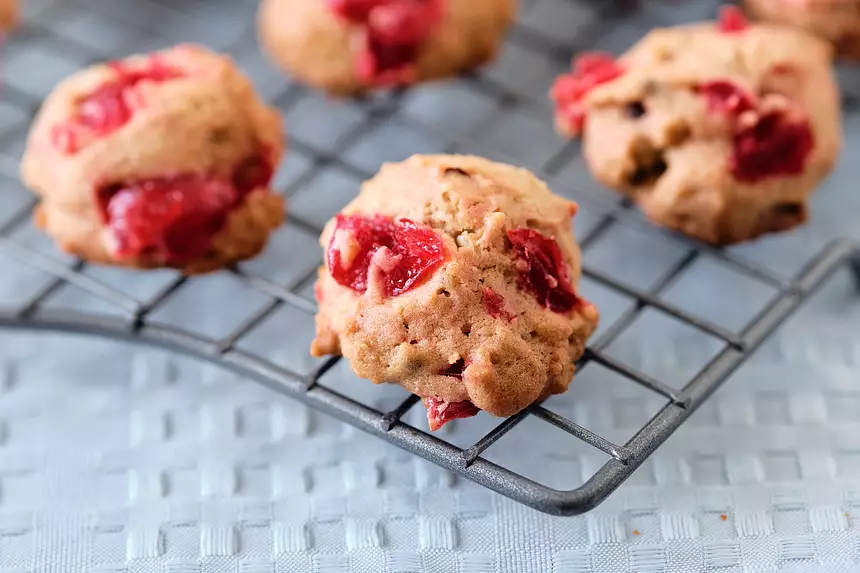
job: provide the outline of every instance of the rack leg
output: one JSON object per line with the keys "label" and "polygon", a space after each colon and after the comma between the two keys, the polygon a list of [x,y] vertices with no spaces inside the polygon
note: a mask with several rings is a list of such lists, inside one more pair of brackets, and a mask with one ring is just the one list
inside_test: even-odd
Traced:
{"label": "rack leg", "polygon": [[860,289],[860,250],[855,250],[849,258],[849,266],[854,278],[855,285],[859,291]]}

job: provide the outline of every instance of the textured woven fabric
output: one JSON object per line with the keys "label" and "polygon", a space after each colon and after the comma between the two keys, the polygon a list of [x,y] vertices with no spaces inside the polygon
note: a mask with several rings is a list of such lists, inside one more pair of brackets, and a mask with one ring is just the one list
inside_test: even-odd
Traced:
{"label": "textured woven fabric", "polygon": [[[0,334],[0,573],[762,573],[779,571],[849,573],[860,570],[860,296],[846,271],[839,274],[607,501],[586,516],[551,517],[520,506],[316,412],[208,365],[159,351],[95,339],[5,331]],[[462,150],[507,155],[567,183],[588,181],[576,152],[553,134],[545,92],[551,77],[568,64],[547,52],[568,53],[580,45],[619,50],[654,24],[687,21],[715,13],[715,3],[651,1],[628,17],[609,21],[599,16],[596,1],[524,0],[521,22],[502,59],[474,81],[445,82],[410,93],[392,113],[378,113],[373,102],[335,105],[274,73],[257,52],[251,32],[255,2],[232,0],[165,2],[153,0],[24,0],[28,23],[6,48],[2,80],[9,87],[0,106],[0,224],[29,197],[14,180],[28,115],[57,80],[88,62],[180,41],[200,41],[228,51],[251,74],[261,92],[285,111],[293,145],[276,185],[289,194],[292,213],[319,226],[356,192],[359,180],[383,161],[422,151]],[[813,223],[797,232],[738,247],[734,251],[789,276],[832,238],[845,234],[860,239],[859,165],[847,159],[813,200]],[[555,488],[575,489],[607,460],[607,456],[538,420],[528,419],[485,453],[487,458]],[[621,444],[663,405],[660,398],[591,364],[564,396],[552,398],[548,407]],[[611,355],[673,385],[683,384],[719,349],[712,339],[648,310],[609,349]],[[152,318],[218,338],[272,301],[225,274],[191,280]],[[664,293],[665,300],[738,330],[760,310],[774,292],[702,258]],[[585,261],[645,289],[686,252],[658,235],[618,226],[591,245]],[[300,372],[316,365],[306,351],[313,329],[312,316],[284,306],[241,341],[242,347]],[[313,233],[287,226],[253,268],[310,299],[313,284],[295,282],[313,269],[320,257]],[[0,308],[16,308],[51,278],[0,257]],[[384,408],[399,403],[404,391],[356,380],[341,363],[328,383],[350,397]],[[146,301],[171,279],[170,272],[126,273],[109,268],[87,272]],[[50,293],[43,306],[111,314],[112,308],[67,284]],[[498,422],[482,415],[443,428],[440,437],[467,447]],[[630,300],[586,280],[582,290],[601,307],[605,328],[628,308]],[[13,239],[56,257],[50,242],[25,223]],[[852,112],[846,118],[847,158],[860,155],[860,116]],[[583,232],[598,219],[584,205],[576,231]],[[465,149],[449,134],[466,133],[478,143]],[[414,407],[405,420],[424,428],[423,412]],[[849,73],[845,85],[860,85]]]}

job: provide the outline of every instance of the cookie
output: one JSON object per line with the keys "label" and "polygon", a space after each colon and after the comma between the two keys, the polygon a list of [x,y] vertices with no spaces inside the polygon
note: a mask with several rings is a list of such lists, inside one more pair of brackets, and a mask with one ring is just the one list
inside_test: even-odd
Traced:
{"label": "cookie", "polygon": [[61,82],[47,98],[32,125],[22,163],[22,179],[41,199],[36,222],[55,239],[62,249],[88,261],[142,268],[173,267],[190,274],[210,271],[256,255],[264,248],[270,232],[282,223],[284,215],[283,199],[270,191],[269,184],[284,147],[280,115],[257,98],[252,85],[229,58],[196,46],[184,45],[88,68]]}
{"label": "cookie", "polygon": [[510,416],[546,395],[565,392],[574,374],[574,367],[598,321],[598,310],[577,293],[581,257],[570,226],[578,205],[557,196],[528,171],[474,156],[415,156],[401,163],[384,165],[379,173],[363,185],[360,194],[326,225],[321,240],[327,262],[319,271],[316,293],[319,306],[312,355],[343,354],[357,375],[377,383],[395,382],[424,399],[431,429],[436,429],[451,419],[473,415],[481,409],[497,416]]}
{"label": "cookie", "polygon": [[617,60],[606,54],[584,54],[575,61],[573,74],[558,77],[551,93],[556,105],[556,126],[565,137],[581,136],[586,161],[595,179],[633,199],[652,221],[712,244],[721,245],[741,242],[768,233],[789,230],[808,218],[808,198],[832,169],[841,149],[840,104],[832,69],[830,45],[798,29],[769,25],[749,25],[736,8],[723,10],[720,21],[654,30]]}
{"label": "cookie", "polygon": [[756,19],[765,22],[795,26],[806,30],[823,38],[833,44],[837,57],[848,60],[860,60],[860,0],[745,0],[744,4],[747,12]]}
{"label": "cookie", "polygon": [[19,14],[18,0],[0,0],[0,33],[6,32],[15,26],[18,22]]}
{"label": "cookie", "polygon": [[301,0],[264,0],[259,11],[258,25],[261,42],[272,59],[302,82],[335,95],[357,95],[376,89],[410,84],[454,75],[477,67],[494,59],[515,16],[518,0]]}

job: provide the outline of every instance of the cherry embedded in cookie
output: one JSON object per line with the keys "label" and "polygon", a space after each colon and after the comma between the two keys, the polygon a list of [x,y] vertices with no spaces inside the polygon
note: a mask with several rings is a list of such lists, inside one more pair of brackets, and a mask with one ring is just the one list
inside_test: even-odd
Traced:
{"label": "cherry embedded in cookie", "polygon": [[586,114],[582,101],[589,91],[601,84],[611,81],[624,74],[624,69],[611,55],[598,52],[584,53],[575,60],[572,74],[563,75],[557,78],[551,90],[551,97],[555,103],[556,119],[565,130],[571,134],[577,134],[581,132],[584,125]]}
{"label": "cherry embedded in cookie", "polygon": [[441,19],[444,12],[444,0],[329,0],[328,7],[352,25],[363,26],[364,47],[356,59],[356,70],[363,80],[375,85],[397,85],[413,81],[414,67],[421,54],[423,44]]}
{"label": "cherry embedded in cookie", "polygon": [[742,10],[736,6],[724,6],[720,8],[718,23],[718,30],[725,34],[729,34],[742,32],[748,29],[750,25]]}
{"label": "cherry embedded in cookie", "polygon": [[513,246],[516,268],[519,274],[519,286],[534,295],[541,305],[557,313],[567,313],[576,306],[578,299],[571,285],[570,270],[556,241],[532,229],[518,228],[508,231],[507,236]]}
{"label": "cherry embedded in cookie", "polygon": [[441,264],[444,258],[444,249],[441,237],[432,229],[405,219],[394,220],[380,215],[372,217],[338,214],[327,256],[329,269],[336,282],[362,294],[367,290],[372,261],[376,266],[383,293],[387,296],[398,296],[423,283]]}
{"label": "cherry embedded in cookie", "polygon": [[485,308],[491,317],[503,319],[509,322],[513,320],[516,317],[505,309],[505,302],[503,298],[491,288],[485,286],[483,289],[483,300]]}
{"label": "cherry embedded in cookie", "polygon": [[211,247],[212,238],[221,230],[230,212],[240,204],[246,195],[255,189],[268,185],[272,170],[267,161],[261,157],[253,157],[241,163],[230,179],[193,174],[185,174],[138,180],[104,186],[96,191],[103,219],[106,225],[111,249],[115,256],[122,259],[150,257],[169,265],[181,265],[206,256]]}
{"label": "cherry embedded in cookie", "polygon": [[699,93],[705,97],[709,111],[713,113],[720,113],[735,116],[741,113],[756,108],[755,97],[739,86],[727,80],[715,80],[700,84],[697,89]]}
{"label": "cherry embedded in cookie", "polygon": [[476,416],[480,411],[471,401],[464,401],[449,403],[435,397],[429,397],[425,401],[429,426],[432,431],[436,431],[452,420]]}
{"label": "cherry embedded in cookie", "polygon": [[808,120],[801,118],[790,118],[786,109],[779,109],[763,112],[759,110],[760,102],[754,96],[730,81],[716,80],[699,85],[698,91],[706,98],[709,111],[725,114],[732,123],[733,135],[733,146],[731,162],[731,171],[737,180],[752,183],[769,177],[798,175],[803,173],[808,158],[814,147],[814,138]]}
{"label": "cherry embedded in cookie", "polygon": [[755,122],[748,126],[738,129],[733,138],[733,154],[731,166],[732,172],[738,180],[752,183],[771,177],[801,175],[805,170],[806,162],[814,147],[814,138],[809,122],[804,119],[793,120],[780,110],[775,110],[759,116]]}
{"label": "cherry embedded in cookie", "polygon": [[142,67],[131,66],[126,62],[114,62],[108,65],[114,74],[114,78],[102,84],[88,95],[76,102],[74,116],[64,123],[54,126],[51,132],[52,144],[63,153],[72,154],[77,152],[93,139],[107,135],[115,131],[127,123],[133,115],[135,110],[145,104],[139,97],[136,90],[139,85],[146,82],[161,83],[180,78],[185,75],[182,71],[168,64],[160,56],[149,56]]}
{"label": "cherry embedded in cookie", "polygon": [[326,0],[326,4],[330,10],[342,17],[353,23],[360,24],[367,20],[371,10],[376,7],[384,4],[389,0]]}

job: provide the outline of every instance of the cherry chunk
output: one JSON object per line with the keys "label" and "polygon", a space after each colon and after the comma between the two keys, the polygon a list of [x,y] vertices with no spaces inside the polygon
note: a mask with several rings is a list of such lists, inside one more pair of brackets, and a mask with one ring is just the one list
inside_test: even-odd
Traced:
{"label": "cherry chunk", "polygon": [[724,6],[720,8],[718,23],[718,29],[721,33],[728,34],[738,33],[746,31],[750,26],[749,22],[741,9],[736,6]]}
{"label": "cherry chunk", "polygon": [[481,411],[470,401],[465,401],[448,403],[436,397],[426,398],[428,420],[431,431],[437,430],[452,420],[471,417],[476,415]]}
{"label": "cherry chunk", "polygon": [[136,88],[145,82],[162,83],[184,77],[184,72],[170,65],[160,55],[154,55],[147,58],[142,66],[131,66],[126,62],[120,61],[107,64],[113,73],[113,78],[102,84],[93,91],[76,102],[72,117],[65,122],[54,126],[51,132],[51,139],[54,146],[65,154],[74,154],[81,150],[89,141],[108,135],[122,127],[133,117],[135,110],[144,104],[136,94]]}
{"label": "cherry chunk", "polygon": [[573,134],[581,133],[586,119],[586,111],[582,101],[591,90],[597,86],[613,80],[623,75],[625,69],[611,55],[599,52],[588,52],[582,54],[574,61],[572,73],[560,76],[556,80],[551,90],[551,98],[555,101],[556,117]]}
{"label": "cherry chunk", "polygon": [[268,186],[273,170],[270,163],[262,155],[251,157],[239,163],[230,178],[192,173],[145,178],[102,186],[95,191],[102,217],[106,225],[113,254],[121,258],[152,257],[169,264],[183,264],[205,256],[211,248],[212,240],[224,225],[231,211],[240,205],[245,196],[256,189]]}
{"label": "cherry chunk", "polygon": [[532,229],[524,228],[517,228],[508,231],[507,236],[513,246],[515,266],[519,274],[519,287],[531,293],[541,305],[557,313],[567,313],[576,306],[578,299],[572,287],[570,270],[556,241]]}
{"label": "cherry chunk", "polygon": [[327,0],[329,9],[353,25],[362,26],[364,30],[364,46],[356,60],[356,71],[366,81],[376,84],[394,84],[408,82],[414,73],[414,68],[421,53],[421,47],[442,17],[444,10],[443,0]]}
{"label": "cherry chunk", "polygon": [[379,215],[371,217],[338,214],[333,235],[327,253],[329,271],[336,282],[359,293],[367,291],[371,264],[376,264],[378,273],[382,281],[382,291],[387,296],[398,296],[423,283],[440,267],[444,257],[444,248],[441,236],[429,227],[417,224],[407,219],[394,219]]}

